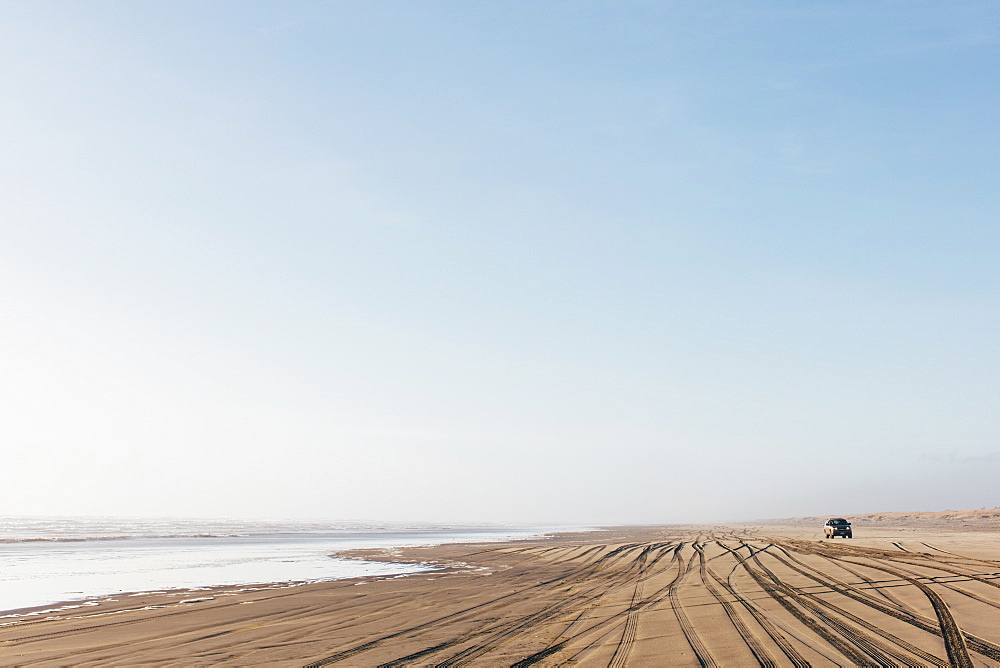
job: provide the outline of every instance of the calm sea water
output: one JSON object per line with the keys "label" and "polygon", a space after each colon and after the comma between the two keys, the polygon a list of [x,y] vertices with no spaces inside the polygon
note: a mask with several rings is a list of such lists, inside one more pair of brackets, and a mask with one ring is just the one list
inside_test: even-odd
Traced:
{"label": "calm sea water", "polygon": [[341,559],[329,555],[342,550],[445,544],[459,542],[491,542],[539,537],[550,531],[570,528],[525,528],[450,526],[409,526],[392,524],[276,522],[100,518],[0,518],[0,615],[19,609],[104,596],[172,589],[282,582],[307,582],[369,576],[381,576],[433,570],[431,566]]}

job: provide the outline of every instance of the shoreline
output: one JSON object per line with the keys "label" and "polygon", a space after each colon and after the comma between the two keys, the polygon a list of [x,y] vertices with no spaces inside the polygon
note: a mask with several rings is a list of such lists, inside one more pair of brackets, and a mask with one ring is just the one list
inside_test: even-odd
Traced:
{"label": "shoreline", "polygon": [[[379,531],[295,531],[295,527],[278,527],[274,530],[247,535],[152,537],[140,534],[108,541],[84,528],[91,537],[70,536],[43,540],[10,540],[0,545],[0,619],[98,600],[150,592],[329,581],[358,577],[390,576],[425,570],[425,565],[389,560],[364,562],[356,558],[342,558],[337,555],[359,548],[395,548],[412,545],[433,545],[457,542],[486,543],[535,538],[559,531],[564,527],[469,527]],[[110,519],[104,525],[115,526],[119,520]]]}
{"label": "shoreline", "polygon": [[174,602],[168,599],[184,597],[208,599],[220,596],[237,596],[248,593],[306,587],[313,585],[334,585],[343,583],[345,587],[418,576],[443,576],[475,570],[465,564],[428,561],[425,557],[407,556],[411,551],[427,551],[432,555],[445,548],[476,552],[478,548],[493,546],[512,546],[561,540],[568,542],[578,541],[590,535],[614,530],[606,527],[595,527],[579,531],[557,531],[524,538],[499,541],[483,541],[345,549],[325,555],[333,559],[381,564],[395,564],[427,568],[427,570],[331,578],[207,585],[198,587],[181,587],[130,591],[61,601],[0,611],[0,629],[16,625],[22,620],[33,623],[46,620],[35,616],[51,613],[54,619],[66,619],[65,613],[80,609],[105,607],[110,609],[94,610],[94,614],[121,614],[121,607],[107,605],[113,603],[121,603],[123,599],[132,599],[143,608],[173,605],[191,602],[186,598]]}
{"label": "shoreline", "polygon": [[105,602],[116,602],[121,598],[190,595],[195,596],[202,592],[211,592],[217,595],[229,596],[246,591],[273,590],[317,584],[347,582],[362,583],[379,580],[389,580],[411,576],[433,574],[447,574],[463,571],[460,566],[436,565],[405,558],[401,552],[416,549],[433,549],[449,546],[471,549],[480,546],[507,544],[518,544],[530,541],[541,542],[574,536],[582,536],[609,530],[599,527],[581,531],[553,532],[521,539],[512,539],[497,541],[444,543],[422,546],[392,546],[372,548],[351,548],[325,555],[333,559],[381,564],[395,564],[418,567],[430,567],[428,570],[329,578],[224,584],[214,584],[197,587],[181,587],[131,591],[73,599],[12,609],[0,609],[0,628],[19,618],[52,612],[62,612],[80,608],[97,606]]}

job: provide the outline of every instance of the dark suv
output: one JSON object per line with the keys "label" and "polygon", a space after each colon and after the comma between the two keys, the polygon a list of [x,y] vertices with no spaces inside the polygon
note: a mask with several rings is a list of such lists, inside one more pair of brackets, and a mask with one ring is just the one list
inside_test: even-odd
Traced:
{"label": "dark suv", "polygon": [[842,518],[834,518],[828,520],[824,526],[825,538],[833,538],[837,536],[842,536],[848,538],[852,538],[852,528],[850,522]]}

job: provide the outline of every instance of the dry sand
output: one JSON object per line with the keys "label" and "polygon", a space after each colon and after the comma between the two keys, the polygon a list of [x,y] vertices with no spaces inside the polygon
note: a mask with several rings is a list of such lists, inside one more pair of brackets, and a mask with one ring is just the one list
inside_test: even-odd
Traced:
{"label": "dry sand", "polygon": [[931,518],[910,514],[905,520],[862,518],[855,523],[855,539],[822,540],[821,522],[801,518],[780,523],[722,526],[635,527],[504,544],[453,545],[373,554],[382,559],[433,562],[448,566],[441,571],[379,580],[350,580],[304,585],[145,594],[19,621],[0,627],[0,662],[4,665],[90,665],[459,666],[755,666],[912,665],[1000,666],[1000,521],[983,518],[966,527],[967,518]]}

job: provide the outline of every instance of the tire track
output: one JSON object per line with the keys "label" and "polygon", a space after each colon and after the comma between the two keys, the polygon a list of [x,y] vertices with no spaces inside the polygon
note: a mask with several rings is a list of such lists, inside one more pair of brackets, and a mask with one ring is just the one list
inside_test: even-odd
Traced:
{"label": "tire track", "polygon": [[[968,654],[969,648],[978,653],[996,661],[1000,661],[1000,647],[992,643],[960,629],[943,599],[929,586],[903,572],[885,565],[852,560],[845,557],[825,554],[829,558],[889,573],[915,586],[923,592],[931,604],[937,618],[937,623],[919,614],[902,611],[885,605],[871,596],[857,590],[837,589],[842,593],[895,617],[939,636],[944,640],[949,660],[952,665],[964,667],[973,665]],[[827,549],[800,547],[796,551],[824,554]]]}
{"label": "tire track", "polygon": [[[622,579],[617,577],[615,581],[598,593],[587,596],[581,595],[562,600],[535,614],[511,624],[502,624],[502,628],[484,642],[464,650],[438,663],[439,668],[449,668],[463,665],[488,652],[525,630],[530,629],[561,614],[565,608],[597,600],[617,588]],[[630,571],[637,568],[637,575],[640,579],[649,553],[653,546],[644,547],[623,575],[627,578]],[[379,668],[389,668],[388,664]],[[405,664],[392,663],[393,666]]]}
{"label": "tire track", "polygon": [[[762,611],[745,596],[740,593],[731,582],[724,580],[709,569],[710,574],[716,582],[734,597],[741,604],[781,650],[796,668],[807,668],[810,664],[795,648],[789,640],[780,632],[763,611]],[[732,553],[732,549],[719,542],[720,547]]]}
{"label": "tire track", "polygon": [[893,559],[892,561],[897,564],[901,563],[910,565],[928,568],[945,572],[967,579],[973,580],[994,588],[1000,589],[1000,584],[994,580],[981,576],[983,575],[968,573],[936,563],[924,563],[910,559]]}
{"label": "tire track", "polygon": [[833,633],[817,620],[800,609],[793,602],[797,595],[791,588],[781,583],[776,583],[749,565],[750,558],[756,559],[763,550],[759,550],[750,557],[744,557],[735,553],[740,562],[740,566],[756,581],[759,586],[801,623],[818,635],[831,646],[851,661],[854,666],[867,666],[872,665],[870,658],[854,646]]}
{"label": "tire track", "polygon": [[[955,621],[947,605],[937,592],[927,585],[912,577],[898,570],[879,565],[869,565],[867,566],[898,575],[920,589],[930,601],[938,618],[939,625],[945,644],[950,664],[957,668],[973,668],[973,663],[968,653],[965,634]],[[989,658],[1000,659],[1000,652]]]}
{"label": "tire track", "polygon": [[[835,648],[842,652],[846,646],[870,659],[868,660],[853,659],[857,665],[893,666],[901,664],[908,665],[909,657],[902,655],[863,632],[851,627],[835,617],[831,616],[825,609],[799,590],[784,583],[762,562],[761,555],[765,554],[774,557],[769,551],[769,547],[757,552],[752,558],[771,581],[775,589],[785,593],[789,603],[793,602],[813,615],[813,619],[824,624],[835,632],[837,637],[846,644],[835,643]],[[812,628],[829,641],[829,636],[821,626],[817,625]]]}
{"label": "tire track", "polygon": [[[827,601],[815,593],[800,593],[797,601],[865,652],[881,665],[913,665],[912,657],[895,650],[896,646],[919,657],[929,665],[944,666],[950,665],[942,659],[855,615]],[[868,631],[890,642],[886,644],[858,629],[850,626],[843,621],[830,615],[827,611],[831,611]],[[801,570],[777,555],[769,552],[769,555],[787,567],[803,574]],[[774,581],[779,580],[767,567],[761,567]]]}
{"label": "tire track", "polygon": [[[519,634],[559,616],[565,608],[575,605],[582,605],[606,595],[631,578],[631,571],[637,567],[641,568],[648,554],[656,546],[647,544],[622,572],[612,573],[607,581],[553,603],[534,613],[514,620],[504,620],[480,629],[460,635],[432,646],[382,664],[379,668],[386,668],[409,665],[414,661],[457,646],[488,634],[487,639],[439,662],[438,666],[455,666],[462,665],[490,651]],[[611,551],[598,561],[607,561],[641,546],[640,544],[629,544]],[[568,578],[562,581],[563,585],[589,582],[587,578],[581,575],[570,582]],[[596,562],[583,570],[588,571],[598,571],[604,567]]]}
{"label": "tire track", "polygon": [[[794,556],[785,548],[778,543],[774,546],[792,563],[786,563],[787,567],[835,592],[848,596],[884,612],[887,605],[883,603],[866,591],[808,565]],[[920,614],[911,610],[902,603],[890,602],[889,607],[895,608],[900,614]],[[833,560],[829,557],[825,557],[840,567],[843,560]],[[778,555],[771,553],[772,558],[781,559]]]}
{"label": "tire track", "polygon": [[[826,645],[817,646],[813,638],[823,640],[821,636],[804,637],[798,629],[792,628],[785,624],[777,617],[773,616],[750,601],[748,597],[740,595],[738,589],[732,580],[738,572],[745,571],[742,562],[744,558],[738,552],[746,546],[749,557],[767,548],[754,549],[750,544],[744,544],[742,538],[737,537],[738,545],[734,548],[725,545],[721,546],[730,552],[732,556],[736,558],[736,562],[725,581],[729,589],[746,601],[745,606],[752,612],[756,611],[759,615],[759,621],[765,629],[771,626],[778,637],[782,637],[778,627],[795,640],[826,658],[830,662],[835,664],[843,660],[839,657],[831,656],[828,652],[835,649]],[[774,598],[762,588],[762,592],[770,601]],[[809,667],[810,663],[806,659],[802,658],[804,665]],[[786,639],[789,649],[794,650],[794,646]],[[801,630],[809,631],[808,627],[803,626]],[[772,634],[772,638],[777,642],[777,638]],[[772,543],[766,546],[771,547]]]}
{"label": "tire track", "polygon": [[[548,647],[541,651],[528,656],[512,665],[512,668],[522,668],[534,665],[567,648],[572,642],[599,632],[607,626],[621,624],[621,618],[630,612],[631,608],[622,612],[612,615],[605,619],[597,621],[586,628],[570,636],[554,642]],[[671,566],[678,566],[678,572],[673,579],[637,605],[637,609],[644,609],[663,601],[664,596],[676,585],[680,578],[683,559],[680,552],[685,543],[681,542],[671,548],[673,555],[670,563],[662,572],[667,572]],[[596,640],[583,648],[573,658],[578,658],[580,654],[594,648],[597,644]]]}
{"label": "tire track", "polygon": [[749,628],[733,606],[718,590],[712,583],[711,579],[720,580],[708,567],[703,545],[694,544],[694,548],[697,552],[699,557],[699,568],[702,579],[706,587],[713,596],[722,606],[728,617],[762,668],[775,668],[777,664],[775,657],[768,652],[761,642]]}
{"label": "tire track", "polygon": [[953,583],[940,581],[935,577],[930,577],[911,569],[907,569],[897,564],[896,568],[913,576],[918,578],[929,579],[936,585],[977,601],[994,608],[1000,609],[1000,602],[988,599],[975,593],[954,585]]}
{"label": "tire track", "polygon": [[959,558],[968,561],[986,564],[992,566],[1000,565],[1000,561],[996,560],[986,560],[978,558],[970,557],[953,552],[948,551],[924,542],[920,543],[933,550]]}
{"label": "tire track", "polygon": [[[627,618],[633,611],[632,607],[623,612],[612,616],[603,622],[592,625],[573,635],[569,635],[574,625],[582,622],[588,611],[582,612],[580,616],[558,636],[551,643],[543,652],[547,656],[551,647],[557,645],[562,649],[567,649],[570,644],[589,636],[600,633],[595,639],[577,650],[566,662],[574,663],[590,652],[600,647],[604,640],[610,636],[617,628],[615,620],[624,614]],[[644,583],[653,578],[667,573],[672,568],[676,566],[679,550],[682,544],[664,545],[647,567],[647,574],[640,579]],[[653,605],[659,601],[667,587],[671,586],[676,579],[676,575],[665,587],[661,587],[656,593],[633,604],[635,612]],[[655,572],[653,567],[669,554],[671,558],[670,563]],[[602,631],[606,626],[610,626],[610,630]],[[636,616],[636,628],[638,619]]]}
{"label": "tire track", "polygon": [[[640,569],[630,603],[622,635],[609,664],[609,668],[623,668],[634,641],[638,622],[638,612],[637,605],[642,599],[642,593],[645,581],[643,577],[645,569]],[[645,561],[648,552],[644,551],[642,557]]]}
{"label": "tire track", "polygon": [[558,583],[564,584],[569,581],[582,577],[587,573],[594,572],[602,568],[604,562],[612,559],[625,550],[633,548],[637,544],[628,544],[612,549],[589,564],[580,567],[568,574],[544,581],[485,603],[475,605],[398,631],[332,654],[307,664],[305,668],[320,668],[352,657],[375,648],[388,641],[415,634],[445,622],[455,622],[477,612],[508,604],[510,599],[524,596]]}
{"label": "tire track", "polygon": [[[857,570],[840,563],[836,565],[862,580],[868,584],[871,590],[876,592],[892,604],[905,609],[906,606],[889,591],[885,591],[883,586],[877,581],[870,578]],[[786,552],[791,559],[791,555]]]}
{"label": "tire track", "polygon": [[687,574],[696,555],[692,554],[691,558],[686,565],[683,559],[679,559],[680,572],[676,581],[677,585],[670,588],[668,595],[675,616],[687,641],[694,653],[695,657],[703,668],[716,668],[716,663],[696,632],[687,615],[679,601],[678,590]]}
{"label": "tire track", "polygon": [[[141,617],[136,619],[77,627],[50,632],[12,638],[0,642],[0,646],[13,646],[41,639],[49,639],[63,635],[88,632],[108,628],[140,623],[146,621],[151,621],[154,617]],[[156,615],[154,619],[204,612],[207,608],[194,606],[184,610]],[[257,603],[296,595],[300,592],[292,592],[253,600]],[[244,604],[241,602],[233,602],[208,606],[207,609],[216,610],[233,607]],[[150,611],[181,604],[178,602],[154,606],[146,606]],[[47,619],[28,622],[24,626],[46,623]],[[102,615],[120,614],[112,611],[93,614],[86,617]]]}
{"label": "tire track", "polygon": [[[549,644],[550,646],[560,641],[560,639],[568,636],[574,627],[582,623],[590,609],[584,609],[569,622],[563,630],[559,632],[553,640]],[[646,568],[647,572],[652,570],[667,554],[672,554],[676,551],[677,545],[672,545],[665,543],[659,543],[659,553],[647,564]],[[655,574],[650,574],[641,579],[644,582]]]}

